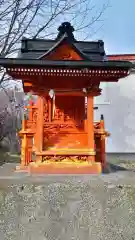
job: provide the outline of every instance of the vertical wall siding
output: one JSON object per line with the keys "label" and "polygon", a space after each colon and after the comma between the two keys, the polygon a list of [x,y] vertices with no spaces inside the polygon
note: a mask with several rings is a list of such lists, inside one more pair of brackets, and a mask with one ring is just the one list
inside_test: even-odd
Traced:
{"label": "vertical wall siding", "polygon": [[[104,114],[105,122],[105,126],[106,128],[111,134],[107,141],[107,146],[106,151],[109,152],[122,152],[124,153],[135,152],[135,75],[133,72],[131,75],[123,79],[122,79],[117,83],[113,83],[103,84],[102,89],[103,87],[103,94],[95,100],[95,104],[100,108],[97,110],[95,110],[95,120],[99,120],[100,116],[100,114]],[[110,104],[106,104],[106,102],[109,102]]]}

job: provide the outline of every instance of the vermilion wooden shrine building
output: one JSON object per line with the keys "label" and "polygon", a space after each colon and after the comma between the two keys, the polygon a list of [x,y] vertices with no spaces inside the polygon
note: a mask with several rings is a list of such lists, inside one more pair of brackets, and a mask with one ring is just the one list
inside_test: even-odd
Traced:
{"label": "vermilion wooden shrine building", "polygon": [[[125,61],[106,60],[103,41],[89,42],[77,41],[74,37],[73,33],[74,29],[69,23],[65,22],[58,28],[58,37],[54,40],[28,39],[23,39],[19,57],[15,59],[5,58],[7,59],[0,59],[0,64],[6,68],[7,73],[15,79],[22,79],[25,93],[31,92],[39,97],[35,104],[31,98],[28,108],[29,112],[28,119],[24,118],[20,135],[22,138],[22,152],[20,169],[25,169],[31,172],[38,173],[100,173],[105,166],[105,139],[109,134],[104,128],[103,114],[99,122],[95,122],[93,117],[94,113],[93,101],[94,97],[101,94],[100,82],[116,82],[121,78],[126,77],[129,73],[132,63]],[[53,98],[49,94],[53,88]],[[87,109],[85,106],[85,100],[87,97]]]}

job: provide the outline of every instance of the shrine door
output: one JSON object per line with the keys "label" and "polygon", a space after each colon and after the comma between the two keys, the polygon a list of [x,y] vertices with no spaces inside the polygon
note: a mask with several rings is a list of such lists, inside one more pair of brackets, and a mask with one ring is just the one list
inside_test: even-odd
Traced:
{"label": "shrine door", "polygon": [[53,99],[45,99],[44,110],[44,135],[43,150],[56,149],[69,149],[87,148],[87,134],[85,131],[85,98],[81,96],[57,96],[56,94],[55,100]]}

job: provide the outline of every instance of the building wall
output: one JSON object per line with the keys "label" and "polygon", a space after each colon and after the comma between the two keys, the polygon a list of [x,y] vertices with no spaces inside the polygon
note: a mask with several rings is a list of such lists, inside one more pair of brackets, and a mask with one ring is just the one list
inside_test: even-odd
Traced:
{"label": "building wall", "polygon": [[119,82],[117,83],[112,83],[102,84],[101,87],[103,90],[102,96],[98,97],[95,99],[95,103],[99,108],[99,109],[95,111],[95,120],[98,120],[100,118],[100,114],[104,114],[105,122],[106,129],[110,132],[111,136],[108,138],[106,151],[108,152],[117,153],[127,153],[134,152],[135,154],[135,73],[132,72],[129,76],[123,79],[119,80]]}

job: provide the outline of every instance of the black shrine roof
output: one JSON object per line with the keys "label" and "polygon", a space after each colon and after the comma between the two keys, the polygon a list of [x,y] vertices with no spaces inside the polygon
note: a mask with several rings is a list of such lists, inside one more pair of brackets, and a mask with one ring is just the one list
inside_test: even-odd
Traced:
{"label": "black shrine roof", "polygon": [[72,46],[80,55],[84,60],[97,61],[103,61],[105,57],[104,44],[105,43],[101,40],[97,41],[77,41],[74,37],[73,33],[74,29],[69,22],[64,22],[58,29],[58,34],[55,40],[43,39],[31,39],[23,38],[22,41],[21,49],[18,57],[24,59],[38,59],[42,56],[51,51],[56,47],[64,40],[68,41]]}
{"label": "black shrine roof", "polygon": [[[59,67],[66,68],[74,68],[78,69],[85,68],[101,68],[99,69],[105,68],[116,69],[114,68],[123,69],[129,69],[135,67],[132,63],[127,61],[123,61],[107,60],[104,48],[104,43],[102,40],[96,41],[77,41],[74,37],[73,33],[74,29],[69,22],[64,22],[58,29],[58,34],[55,40],[43,39],[31,39],[23,38],[20,51],[17,58],[4,58],[0,57],[0,65],[7,68],[10,67],[30,67],[28,66],[35,67],[43,67],[52,68],[50,67],[59,68]],[[81,56],[82,60],[50,60],[42,59],[43,56],[45,56],[57,48],[63,41],[67,41],[75,50]]]}
{"label": "black shrine roof", "polygon": [[82,69],[84,70],[88,68],[96,68],[103,69],[111,69],[115,68],[120,69],[132,68],[134,66],[132,62],[126,61],[94,61],[74,61],[76,60],[68,61],[64,60],[59,61],[49,60],[31,59],[10,58],[9,58],[0,58],[0,65],[2,65],[4,67],[17,67],[21,68],[21,66],[26,67],[24,68],[30,67],[43,68],[41,67],[52,68],[50,67],[59,68],[57,69],[61,68],[66,69],[66,68],[77,69]]}

